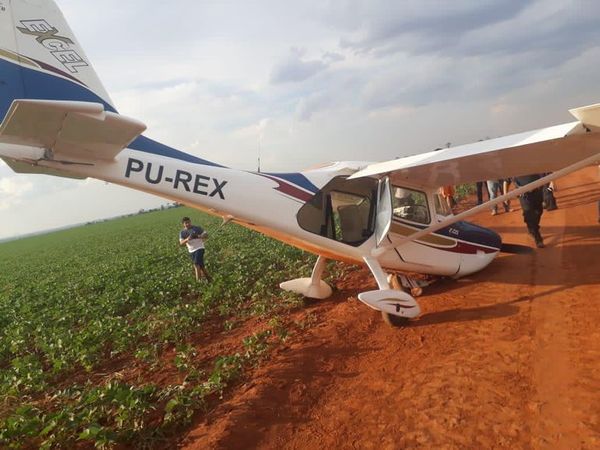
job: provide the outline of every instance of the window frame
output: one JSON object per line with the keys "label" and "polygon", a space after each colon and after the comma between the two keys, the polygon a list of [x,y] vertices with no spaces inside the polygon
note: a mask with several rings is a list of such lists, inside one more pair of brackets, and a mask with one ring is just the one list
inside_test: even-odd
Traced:
{"label": "window frame", "polygon": [[[392,220],[396,220],[422,226],[427,226],[431,224],[433,219],[432,210],[427,192],[417,189],[405,186],[396,185],[392,184],[392,193],[391,197],[392,207]],[[427,209],[428,217],[428,222],[419,222],[415,221],[405,218],[401,217],[394,212],[394,200],[396,199],[395,194],[395,189],[402,189],[417,193],[422,194],[425,200],[425,205]]]}

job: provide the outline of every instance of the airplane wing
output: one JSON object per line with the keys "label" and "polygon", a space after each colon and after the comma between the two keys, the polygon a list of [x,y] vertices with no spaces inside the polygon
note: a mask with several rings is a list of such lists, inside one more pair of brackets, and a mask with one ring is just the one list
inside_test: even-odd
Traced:
{"label": "airplane wing", "polygon": [[569,110],[579,121],[479,142],[402,158],[370,165],[355,173],[349,178],[389,176],[392,183],[397,184],[407,183],[414,186],[429,187],[436,187],[539,173],[554,172],[600,152],[600,104]]}
{"label": "airplane wing", "polygon": [[[532,174],[553,172],[541,179],[458,214],[433,223],[426,228],[406,237],[395,245],[415,240],[487,209],[491,206],[522,194],[586,166],[600,163],[600,104],[569,110],[579,121],[452,148],[407,157],[370,165],[355,173],[348,178],[372,177],[379,178],[388,177],[393,184],[433,189],[443,186]],[[382,248],[374,252],[386,251]]]}
{"label": "airplane wing", "polygon": [[103,105],[98,103],[66,101],[30,100],[14,100],[0,127],[0,143],[40,148],[51,151],[56,159],[83,161],[111,160],[147,128],[144,124],[136,120],[111,112],[105,111]]}

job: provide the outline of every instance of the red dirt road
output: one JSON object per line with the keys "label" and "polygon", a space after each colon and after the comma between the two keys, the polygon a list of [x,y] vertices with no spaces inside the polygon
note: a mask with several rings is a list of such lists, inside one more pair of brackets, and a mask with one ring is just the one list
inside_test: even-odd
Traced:
{"label": "red dirt road", "polygon": [[[306,309],[304,320],[315,322],[303,335],[293,337],[256,370],[245,384],[234,389],[227,400],[194,426],[181,444],[190,449],[221,448],[299,449],[334,448],[471,448],[600,449],[600,225],[597,221],[596,201],[600,199],[600,182],[597,168],[589,168],[558,181],[558,210],[544,213],[541,230],[548,246],[529,255],[502,255],[485,270],[468,279],[443,281],[427,289],[420,301],[424,314],[407,328],[395,329],[384,324],[379,315],[356,300],[358,291],[376,287],[366,269],[357,270],[340,282],[335,297]],[[494,216],[483,214],[472,220],[500,232],[505,242],[530,245],[518,207],[514,212]]]}

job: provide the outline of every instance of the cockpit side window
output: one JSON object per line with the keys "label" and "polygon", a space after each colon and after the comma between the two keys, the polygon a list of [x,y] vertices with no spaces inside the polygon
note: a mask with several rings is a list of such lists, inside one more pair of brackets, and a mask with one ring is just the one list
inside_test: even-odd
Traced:
{"label": "cockpit side window", "polygon": [[393,186],[392,194],[393,210],[393,217],[405,221],[415,222],[421,224],[429,224],[431,220],[426,194],[423,192],[397,186]]}

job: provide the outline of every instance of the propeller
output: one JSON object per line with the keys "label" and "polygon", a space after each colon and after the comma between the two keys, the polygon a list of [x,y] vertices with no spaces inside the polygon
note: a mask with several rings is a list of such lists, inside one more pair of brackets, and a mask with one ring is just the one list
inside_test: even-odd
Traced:
{"label": "propeller", "polygon": [[517,254],[531,254],[534,250],[534,249],[528,246],[523,245],[515,244],[502,243],[500,250],[500,251],[504,253]]}

